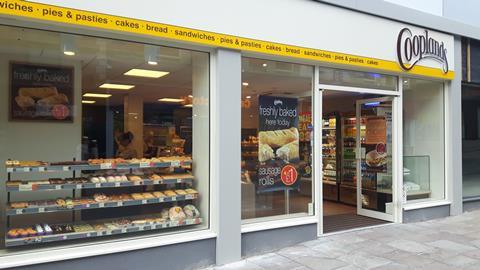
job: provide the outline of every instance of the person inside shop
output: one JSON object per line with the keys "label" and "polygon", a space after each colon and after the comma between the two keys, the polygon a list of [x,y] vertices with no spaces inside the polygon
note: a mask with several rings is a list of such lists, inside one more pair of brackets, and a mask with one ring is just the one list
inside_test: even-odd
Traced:
{"label": "person inside shop", "polygon": [[120,158],[127,159],[137,158],[137,152],[133,147],[132,143],[134,138],[134,136],[132,132],[128,131],[129,132],[121,133],[118,137],[117,135],[116,139],[118,146],[116,157]]}

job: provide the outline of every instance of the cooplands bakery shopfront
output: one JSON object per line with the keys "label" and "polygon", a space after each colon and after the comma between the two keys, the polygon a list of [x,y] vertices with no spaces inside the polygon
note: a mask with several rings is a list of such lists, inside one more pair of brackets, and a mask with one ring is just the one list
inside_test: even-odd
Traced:
{"label": "cooplands bakery shopfront", "polygon": [[[187,11],[170,2],[159,9],[146,9],[134,5],[67,1],[64,7],[50,5],[55,1],[7,1],[0,2],[0,108],[0,143],[2,216],[0,268],[47,269],[54,267],[85,268],[153,268],[185,269],[225,263],[331,233],[402,222],[408,222],[454,214],[455,201],[453,180],[459,170],[451,165],[455,154],[457,119],[457,40],[451,35],[318,3],[294,2],[288,10],[280,7],[267,16],[273,24],[259,26],[253,21],[235,17],[209,16],[205,4],[195,3]],[[292,11],[305,13],[294,27],[282,18]],[[252,18],[260,18],[264,13],[239,7],[239,11],[251,12]],[[312,34],[312,21],[317,25],[331,25]]]}

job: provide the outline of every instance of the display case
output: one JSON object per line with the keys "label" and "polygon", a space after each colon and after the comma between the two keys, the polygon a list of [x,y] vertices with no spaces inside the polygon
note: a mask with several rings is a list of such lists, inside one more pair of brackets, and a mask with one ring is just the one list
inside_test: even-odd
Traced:
{"label": "display case", "polygon": [[[191,172],[192,160],[188,157],[162,157],[160,158],[123,160],[125,159],[99,159],[84,161],[51,162],[7,160],[6,167],[8,178],[6,184],[8,206],[6,210],[7,231],[5,242],[5,247],[13,247],[44,243],[73,240],[165,229],[201,224],[202,220],[195,202],[200,196],[194,188],[194,177]],[[56,213],[70,213],[63,216],[63,222],[50,222],[42,216]],[[34,177],[42,180],[16,180],[33,173],[40,177]],[[71,175],[64,178],[51,178],[56,175]],[[68,196],[59,196],[59,194],[71,194]],[[108,211],[99,214],[94,211]],[[23,216],[30,216],[22,220]]]}
{"label": "display case", "polygon": [[431,191],[430,182],[430,157],[426,155],[422,156],[403,156],[403,163],[404,167],[403,172],[403,188],[407,198],[407,200],[424,199],[430,198]]}
{"label": "display case", "polygon": [[339,153],[341,148],[339,144],[339,139],[338,135],[340,128],[340,123],[338,114],[332,114],[331,116],[323,120],[322,135],[323,179],[322,178],[323,188],[323,199],[334,201],[339,201],[339,186],[340,170],[339,166],[341,162]]}

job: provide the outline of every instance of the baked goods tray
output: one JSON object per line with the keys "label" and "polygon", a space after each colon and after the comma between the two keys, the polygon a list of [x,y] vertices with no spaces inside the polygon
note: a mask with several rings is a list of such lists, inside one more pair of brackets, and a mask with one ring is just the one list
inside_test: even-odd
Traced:
{"label": "baked goods tray", "polygon": [[6,169],[7,173],[20,172],[53,172],[66,171],[89,170],[109,170],[113,169],[124,170],[144,168],[158,168],[175,167],[188,166],[192,164],[192,161],[173,161],[169,162],[158,162],[124,163],[104,163],[92,165],[87,164],[65,165],[34,166],[7,166]]}
{"label": "baked goods tray", "polygon": [[6,238],[5,243],[5,247],[15,247],[36,244],[62,241],[78,239],[92,238],[102,236],[116,235],[121,234],[162,229],[179,227],[193,225],[197,225],[202,223],[202,218],[194,218],[192,219],[187,219],[180,221],[169,221],[158,223],[150,222],[152,223],[146,223],[142,225],[133,225],[131,224],[119,227],[118,229],[109,230],[93,231],[77,232],[30,237],[20,238]]}
{"label": "baked goods tray", "polygon": [[68,183],[64,184],[37,184],[33,183],[25,184],[21,184],[17,186],[7,186],[6,188],[7,192],[39,191],[60,190],[84,189],[107,188],[121,187],[144,186],[150,185],[169,184],[186,183],[190,183],[194,180],[193,176],[190,178],[165,178],[157,180],[143,179],[140,181],[117,182],[97,183],[93,183],[71,184]]}
{"label": "baked goods tray", "polygon": [[138,200],[112,201],[101,202],[75,205],[71,207],[52,206],[38,207],[30,207],[18,209],[13,209],[11,208],[6,210],[6,215],[11,216],[42,213],[56,212],[88,209],[109,208],[129,206],[142,205],[164,203],[169,202],[191,200],[198,198],[198,194],[188,194],[186,195],[178,195],[174,196],[157,198]]}

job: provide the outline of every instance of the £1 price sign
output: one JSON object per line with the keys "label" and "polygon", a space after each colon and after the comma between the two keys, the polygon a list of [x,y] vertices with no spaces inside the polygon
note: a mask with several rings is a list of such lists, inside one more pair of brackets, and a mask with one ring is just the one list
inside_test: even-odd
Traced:
{"label": "\u00a31 price sign", "polygon": [[281,175],[281,179],[283,183],[287,186],[290,186],[296,183],[298,177],[298,173],[295,167],[291,165],[287,164],[282,168]]}

